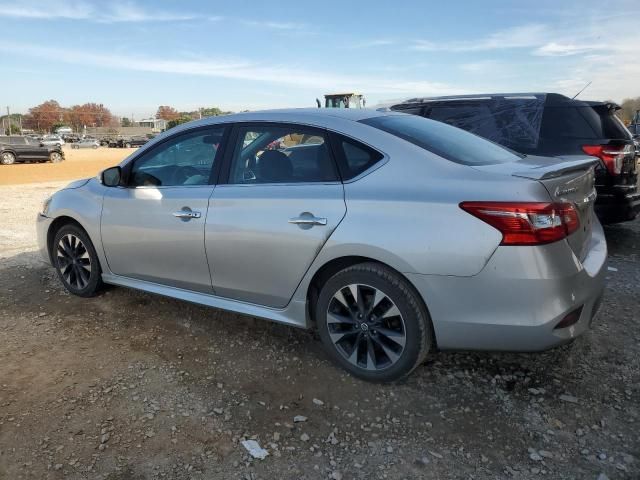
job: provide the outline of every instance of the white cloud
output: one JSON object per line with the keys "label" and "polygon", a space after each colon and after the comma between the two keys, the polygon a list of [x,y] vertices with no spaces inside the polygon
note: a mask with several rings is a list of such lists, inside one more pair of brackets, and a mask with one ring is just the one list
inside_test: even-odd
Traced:
{"label": "white cloud", "polygon": [[307,28],[307,25],[301,23],[287,22],[266,21],[246,20],[241,20],[241,23],[248,26],[266,28],[274,30],[290,31],[295,30],[303,30]]}
{"label": "white cloud", "polygon": [[285,85],[292,87],[324,91],[328,88],[336,90],[361,91],[369,93],[431,95],[439,95],[465,93],[460,89],[443,83],[403,78],[399,79],[389,78],[388,75],[376,76],[347,75],[327,71],[323,68],[316,70],[297,68],[293,64],[267,66],[252,61],[232,59],[215,59],[203,57],[193,57],[189,59],[154,58],[124,54],[120,55],[28,44],[13,44],[6,42],[0,42],[0,52],[9,53],[18,53],[22,56],[49,59],[55,58],[56,62],[120,70],[152,72],[166,74],[213,77]]}
{"label": "white cloud", "polygon": [[58,20],[62,19],[73,20],[82,20],[100,22],[164,22],[196,19],[196,15],[174,12],[167,12],[154,9],[146,10],[131,2],[126,1],[106,2],[102,4],[93,4],[84,0],[56,0],[54,7],[49,1],[37,0],[32,0],[17,4],[13,2],[0,2],[0,17],[46,20]]}
{"label": "white cloud", "polygon": [[390,39],[384,38],[375,39],[367,40],[360,42],[355,43],[350,47],[355,49],[364,48],[371,48],[385,46],[395,45],[397,41]]}
{"label": "white cloud", "polygon": [[434,42],[426,40],[417,40],[409,47],[413,50],[419,51],[436,52],[440,51],[447,52],[475,52],[504,49],[533,47],[540,45],[548,34],[548,27],[540,24],[529,24],[514,27],[492,33],[484,37],[474,40],[443,42]]}
{"label": "white cloud", "polygon": [[563,43],[549,42],[535,49],[532,53],[538,56],[568,56],[584,54],[603,49],[603,45],[578,45],[567,43]]}

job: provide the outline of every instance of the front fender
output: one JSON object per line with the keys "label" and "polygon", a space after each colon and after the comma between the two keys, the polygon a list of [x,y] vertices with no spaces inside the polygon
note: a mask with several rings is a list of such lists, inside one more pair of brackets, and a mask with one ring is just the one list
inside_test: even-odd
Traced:
{"label": "front fender", "polygon": [[104,192],[104,187],[94,179],[77,181],[85,183],[81,186],[72,187],[73,183],[68,187],[55,193],[52,198],[46,215],[52,219],[49,229],[58,225],[57,219],[64,217],[70,218],[77,222],[88,234],[98,255],[103,271],[106,272],[108,268],[102,245],[100,230],[100,222]]}

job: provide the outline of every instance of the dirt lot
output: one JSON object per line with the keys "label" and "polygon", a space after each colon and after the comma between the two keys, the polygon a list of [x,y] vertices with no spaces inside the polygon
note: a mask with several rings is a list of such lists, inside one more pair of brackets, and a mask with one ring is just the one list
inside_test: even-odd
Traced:
{"label": "dirt lot", "polygon": [[[639,479],[640,470],[640,222],[607,228],[610,252],[609,284],[601,313],[592,330],[570,346],[542,354],[434,353],[405,383],[394,385],[372,385],[355,380],[327,362],[317,339],[311,333],[122,288],[110,288],[97,298],[83,299],[67,295],[50,267],[40,262],[35,252],[33,219],[42,199],[61,184],[40,184],[0,187],[0,479],[254,479],[505,479]],[[250,459],[240,441],[253,438],[270,452],[265,460]],[[305,416],[307,421],[294,422],[294,416]],[[46,165],[17,168],[50,168]]]}
{"label": "dirt lot", "polygon": [[101,147],[97,149],[72,149],[67,145],[63,149],[65,156],[65,161],[57,164],[48,163],[18,163],[8,166],[0,166],[0,185],[9,185],[30,183],[46,181],[61,181],[94,176],[103,169],[117,164],[136,149],[126,149]]}

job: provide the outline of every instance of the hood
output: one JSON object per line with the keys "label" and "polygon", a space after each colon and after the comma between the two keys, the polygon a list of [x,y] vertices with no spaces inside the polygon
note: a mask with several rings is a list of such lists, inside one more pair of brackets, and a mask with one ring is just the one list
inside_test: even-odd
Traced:
{"label": "hood", "polygon": [[73,181],[63,188],[63,190],[70,189],[75,189],[79,188],[83,186],[89,182],[90,178],[84,178],[86,179],[81,179]]}

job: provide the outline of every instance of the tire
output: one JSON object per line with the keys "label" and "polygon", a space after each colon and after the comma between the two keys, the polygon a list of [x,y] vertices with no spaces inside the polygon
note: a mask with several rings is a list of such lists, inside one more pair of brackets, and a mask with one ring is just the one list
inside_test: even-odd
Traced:
{"label": "tire", "polygon": [[[356,377],[372,382],[388,382],[400,380],[408,375],[425,360],[433,341],[433,330],[430,317],[417,292],[402,276],[387,267],[374,263],[362,263],[343,269],[330,278],[321,289],[315,309],[315,318],[319,335],[329,356],[333,361]],[[352,292],[360,299],[360,304],[356,301]]]}
{"label": "tire", "polygon": [[51,255],[57,274],[67,291],[81,297],[92,297],[102,288],[101,269],[96,251],[89,237],[78,225],[68,224],[61,227],[56,233],[51,248]]}
{"label": "tire", "polygon": [[125,146],[127,148],[131,148],[131,144],[130,143],[126,143]]}
{"label": "tire", "polygon": [[58,163],[62,161],[64,159],[63,158],[60,152],[58,152],[54,151],[49,154],[49,159],[51,162],[52,163]]}
{"label": "tire", "polygon": [[15,163],[16,158],[14,154],[10,152],[3,152],[0,156],[0,162],[4,165],[10,165]]}

